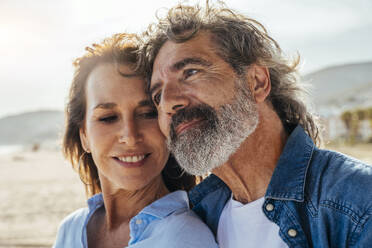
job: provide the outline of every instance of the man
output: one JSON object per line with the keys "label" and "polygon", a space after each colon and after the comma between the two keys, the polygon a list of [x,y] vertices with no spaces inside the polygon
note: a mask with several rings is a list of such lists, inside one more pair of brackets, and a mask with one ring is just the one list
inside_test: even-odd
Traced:
{"label": "man", "polygon": [[178,6],[171,9],[166,17],[148,31],[148,40],[144,50],[150,83],[149,92],[158,110],[160,128],[167,138],[169,147],[182,167],[191,174],[202,175],[213,172],[189,194],[194,211],[209,225],[221,247],[372,247],[372,168],[352,158],[333,152],[319,149],[315,144],[320,143],[319,128],[315,118],[307,109],[301,97],[303,90],[296,75],[297,59],[292,63],[284,57],[279,46],[267,33],[262,25],[225,7],[207,6],[203,8],[196,6]]}

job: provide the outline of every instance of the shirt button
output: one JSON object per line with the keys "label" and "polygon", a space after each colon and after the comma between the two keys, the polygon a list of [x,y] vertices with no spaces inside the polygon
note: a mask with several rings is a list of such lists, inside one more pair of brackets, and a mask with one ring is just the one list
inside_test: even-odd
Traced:
{"label": "shirt button", "polygon": [[142,224],[142,220],[141,219],[137,219],[136,222],[137,226],[138,225]]}
{"label": "shirt button", "polygon": [[270,203],[268,204],[267,204],[265,208],[266,208],[266,210],[270,212],[274,210],[274,205]]}
{"label": "shirt button", "polygon": [[294,229],[289,229],[288,231],[288,235],[293,238],[294,237],[298,236],[297,235],[297,231]]}

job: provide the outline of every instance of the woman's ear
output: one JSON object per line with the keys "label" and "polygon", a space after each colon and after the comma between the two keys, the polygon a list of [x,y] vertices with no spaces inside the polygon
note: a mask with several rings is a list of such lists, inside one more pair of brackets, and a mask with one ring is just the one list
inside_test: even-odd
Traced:
{"label": "woman's ear", "polygon": [[271,85],[269,69],[267,67],[261,66],[254,64],[253,64],[248,67],[246,75],[246,80],[249,84],[250,89],[253,97],[255,99],[256,103],[259,103],[264,102],[269,95],[271,90]]}
{"label": "woman's ear", "polygon": [[85,129],[84,128],[80,128],[79,130],[79,134],[81,143],[84,150],[89,153],[90,151],[89,141],[86,135]]}

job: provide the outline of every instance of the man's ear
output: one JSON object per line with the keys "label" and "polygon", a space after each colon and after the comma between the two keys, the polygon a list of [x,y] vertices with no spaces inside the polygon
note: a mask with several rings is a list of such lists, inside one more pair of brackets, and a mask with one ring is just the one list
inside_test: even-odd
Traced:
{"label": "man's ear", "polygon": [[249,66],[247,70],[246,77],[248,83],[253,97],[255,99],[256,103],[259,103],[264,102],[270,93],[271,89],[270,73],[267,67],[261,66],[254,64],[253,64]]}
{"label": "man's ear", "polygon": [[83,127],[79,129],[79,134],[81,143],[84,150],[89,153],[90,151],[89,143],[88,139],[86,135],[85,129]]}

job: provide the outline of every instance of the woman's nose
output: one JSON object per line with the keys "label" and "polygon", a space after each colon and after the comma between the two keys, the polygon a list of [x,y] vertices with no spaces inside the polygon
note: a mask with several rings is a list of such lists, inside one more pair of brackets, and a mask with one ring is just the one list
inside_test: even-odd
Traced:
{"label": "woman's nose", "polygon": [[129,146],[133,146],[143,141],[143,137],[141,133],[138,129],[136,124],[132,121],[126,121],[122,126],[119,135],[119,143],[124,143]]}

